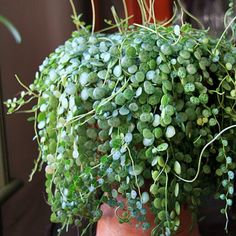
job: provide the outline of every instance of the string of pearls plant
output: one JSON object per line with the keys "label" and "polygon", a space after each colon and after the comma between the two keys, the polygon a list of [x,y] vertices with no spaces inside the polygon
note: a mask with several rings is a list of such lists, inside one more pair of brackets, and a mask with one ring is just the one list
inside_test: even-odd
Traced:
{"label": "string of pearls plant", "polygon": [[[143,12],[144,25],[127,26],[127,19],[121,20],[113,9],[113,14],[120,33],[109,34],[92,32],[80,21],[80,17],[75,14],[73,18],[78,30],[72,33],[72,37],[46,58],[36,74],[33,84],[27,87],[16,77],[19,82],[25,89],[19,97],[6,101],[9,113],[16,112],[24,105],[36,99],[31,111],[24,111],[35,114],[29,118],[34,124],[39,150],[39,156],[32,174],[45,164],[46,182],[46,191],[52,212],[51,221],[61,223],[63,228],[73,224],[80,225],[82,217],[89,219],[90,224],[98,221],[102,214],[99,206],[104,202],[114,207],[124,208],[125,203],[117,201],[117,196],[122,195],[127,201],[127,212],[118,219],[123,222],[136,217],[137,226],[147,230],[151,225],[146,219],[146,204],[150,207],[156,218],[156,226],[153,230],[153,235],[170,235],[179,229],[181,205],[186,204],[193,209],[198,206],[203,195],[215,191],[216,197],[225,201],[225,208],[220,211],[227,216],[226,231],[228,220],[227,212],[232,204],[234,174],[236,166],[235,156],[236,98],[236,50],[233,41],[228,40],[225,31],[220,39],[210,37],[206,30],[193,29],[190,24],[175,25],[167,27],[156,22],[149,24],[151,18],[156,19],[151,7],[148,18]],[[146,7],[141,4],[142,13]]]}

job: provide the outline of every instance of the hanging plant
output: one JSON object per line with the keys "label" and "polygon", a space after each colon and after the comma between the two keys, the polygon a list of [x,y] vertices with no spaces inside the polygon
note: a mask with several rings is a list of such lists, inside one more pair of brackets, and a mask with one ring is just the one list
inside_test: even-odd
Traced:
{"label": "hanging plant", "polygon": [[[211,37],[205,29],[195,29],[190,25],[185,23],[164,27],[176,18],[162,24],[155,21],[155,14],[150,6],[148,17],[144,1],[139,1],[144,23],[127,26],[128,18],[121,20],[112,7],[115,23],[109,27],[118,27],[119,33],[109,34],[93,32],[95,21],[91,30],[82,23],[76,13],[73,18],[78,30],[73,33],[71,38],[46,58],[36,74],[33,84],[27,87],[16,77],[19,82],[25,89],[18,98],[6,101],[9,113],[13,113],[35,98],[36,102],[30,111],[35,114],[29,119],[34,121],[35,135],[39,149],[39,156],[33,172],[45,165],[46,181],[46,190],[52,211],[51,221],[62,224],[63,228],[73,224],[80,225],[82,217],[89,219],[90,223],[97,222],[103,214],[99,205],[106,203],[118,209],[125,209],[125,214],[118,217],[121,222],[126,222],[136,217],[137,226],[147,230],[152,224],[146,219],[147,205],[155,216],[155,226],[152,230],[153,235],[171,235],[179,229],[181,206],[186,204],[192,209],[196,209],[203,195],[215,192],[217,197],[225,201],[225,206],[221,211],[226,217],[226,231],[228,222],[228,211],[231,207],[234,190],[233,184],[236,165],[235,159],[236,93],[235,71],[236,65],[236,49],[233,41],[228,39],[227,31],[233,24],[235,17],[230,22],[219,39]],[[182,12],[189,14],[179,1]],[[118,201],[120,195],[125,201]]]}

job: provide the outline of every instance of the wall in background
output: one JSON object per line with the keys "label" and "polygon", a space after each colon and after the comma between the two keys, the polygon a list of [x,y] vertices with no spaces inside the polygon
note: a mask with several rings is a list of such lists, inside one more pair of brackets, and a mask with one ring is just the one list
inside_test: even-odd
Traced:
{"label": "wall in background", "polygon": [[[224,15],[227,9],[228,5],[228,0],[198,0],[192,1],[184,0],[189,11],[195,16],[204,24],[205,28],[209,28],[209,33],[216,36],[220,35],[224,30],[224,22],[223,24],[224,19]],[[196,27],[200,27],[199,26],[193,19],[188,18],[188,21]]]}
{"label": "wall in background", "polygon": [[[71,23],[70,15],[71,9],[68,0],[23,0],[10,0],[0,0],[1,13],[10,19],[14,23],[21,33],[23,40],[22,45],[16,45],[8,31],[2,26],[0,26],[0,62],[2,77],[3,95],[4,99],[10,98],[16,95],[21,89],[14,78],[14,74],[18,74],[22,81],[28,85],[33,81],[35,72],[45,57],[60,44],[64,42],[69,36],[74,27]],[[10,173],[11,177],[18,178],[25,182],[25,186],[3,205],[2,211],[3,217],[4,236],[38,236],[49,235],[50,228],[49,217],[50,210],[46,203],[46,196],[44,192],[44,173],[37,174],[31,183],[28,183],[28,177],[33,166],[33,161],[37,156],[37,149],[36,142],[32,142],[33,132],[32,124],[26,122],[26,114],[15,114],[6,117],[6,128],[8,148]]]}

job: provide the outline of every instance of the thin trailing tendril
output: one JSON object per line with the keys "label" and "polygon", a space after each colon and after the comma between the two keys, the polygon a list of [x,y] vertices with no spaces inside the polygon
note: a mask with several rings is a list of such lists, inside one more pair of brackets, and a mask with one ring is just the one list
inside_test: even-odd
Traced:
{"label": "thin trailing tendril", "polygon": [[203,154],[207,147],[210,145],[219,137],[225,132],[228,130],[235,128],[236,128],[236,125],[232,125],[230,126],[229,126],[224,129],[220,132],[209,142],[204,146],[200,154],[198,163],[198,167],[197,172],[194,178],[190,180],[186,179],[183,178],[176,174],[175,175],[176,177],[185,182],[190,183],[194,182],[198,177],[200,173],[202,157],[203,157]]}
{"label": "thin trailing tendril", "polygon": [[91,0],[92,12],[92,34],[93,34],[95,30],[96,20],[96,11],[95,7],[94,0]]}
{"label": "thin trailing tendril", "polygon": [[36,94],[31,90],[29,89],[31,88],[29,88],[25,85],[23,83],[16,74],[15,77],[18,82],[22,87],[28,91],[29,95],[32,94],[36,97],[38,97],[40,96]]}
{"label": "thin trailing tendril", "polygon": [[169,154],[167,150],[167,156],[166,161],[162,169],[156,178],[155,177],[154,184],[155,184],[161,175],[164,171],[168,162],[169,158]]}
{"label": "thin trailing tendril", "polygon": [[218,41],[214,49],[213,48],[213,52],[215,52],[223,39],[223,38],[228,30],[236,19],[236,15],[230,22],[227,27],[226,27],[224,31],[221,35],[221,36]]}
{"label": "thin trailing tendril", "polygon": [[204,25],[193,15],[184,7],[181,1],[182,0],[177,0],[178,3],[180,7],[184,12],[184,13],[190,17],[198,23],[202,29],[204,29]]}
{"label": "thin trailing tendril", "polygon": [[122,28],[122,24],[120,24],[120,20],[118,16],[114,6],[112,6],[111,9],[112,14],[117,27],[119,31],[119,33],[122,33],[123,32]]}
{"label": "thin trailing tendril", "polygon": [[[37,142],[39,148],[39,152],[38,157],[34,165],[34,167],[29,177],[29,182],[31,182],[34,175],[38,169],[38,166],[41,160],[41,154],[42,154],[40,141],[39,140],[37,129],[37,121],[38,111],[36,108],[34,119],[34,131]],[[38,103],[39,105],[39,101],[38,99]]]}
{"label": "thin trailing tendril", "polygon": [[[114,99],[115,96],[123,91],[127,86],[130,79],[130,78],[126,81],[125,81],[124,85],[116,92],[109,97],[105,99],[99,104],[97,109],[98,109],[102,106],[106,104],[108,102],[109,102]],[[116,87],[117,85],[119,81],[117,81]]]}
{"label": "thin trailing tendril", "polygon": [[95,111],[95,109],[92,110],[84,114],[79,115],[74,117],[65,123],[64,126],[67,126],[71,124],[84,118],[89,115],[92,115]]}
{"label": "thin trailing tendril", "polygon": [[[31,97],[26,101],[24,101],[24,104],[20,104],[17,108],[14,109],[14,112],[23,113],[23,111],[18,111],[22,106],[27,104],[31,102],[32,100],[36,98],[37,97]],[[31,110],[31,113],[35,111]],[[25,111],[24,113],[26,113]]]}
{"label": "thin trailing tendril", "polygon": [[228,233],[228,227],[229,221],[228,210],[228,206],[226,202],[226,205],[224,209],[225,218],[226,218],[225,226],[224,230],[225,228],[226,233]]}
{"label": "thin trailing tendril", "polygon": [[138,2],[141,13],[142,19],[142,23],[144,26],[147,22],[147,15],[145,7],[143,0],[137,0]]}
{"label": "thin trailing tendril", "polygon": [[93,225],[92,221],[91,223],[88,224],[85,229],[83,229],[81,236],[84,236],[87,232],[87,231],[91,225]]}
{"label": "thin trailing tendril", "polygon": [[166,40],[166,38],[156,30],[154,30],[146,26],[140,24],[134,23],[134,25],[144,29],[149,30],[149,31],[155,33],[156,35],[157,33],[159,37],[160,36],[162,39]]}
{"label": "thin trailing tendril", "polygon": [[165,171],[166,180],[165,187],[165,205],[166,219],[168,226],[168,228],[170,228],[170,224],[168,216],[168,174],[166,170]]}
{"label": "thin trailing tendril", "polygon": [[[78,16],[77,15],[76,9],[74,4],[73,0],[70,0],[70,4],[72,9],[73,15],[74,20],[77,19]],[[77,22],[75,22],[76,28],[78,31],[80,28],[79,23]]]}
{"label": "thin trailing tendril", "polygon": [[[234,0],[228,0],[228,7],[229,7],[224,16],[224,27],[226,28],[228,24],[227,22],[227,18],[233,18],[234,16],[234,6],[235,8]],[[231,40],[234,40],[235,35],[236,25],[232,25],[231,28],[232,33]]]}
{"label": "thin trailing tendril", "polygon": [[[155,0],[149,0],[149,11],[148,12],[149,16],[148,20],[149,24],[152,18],[152,12],[154,11],[155,13],[154,8]],[[154,22],[154,19],[153,20]]]}
{"label": "thin trailing tendril", "polygon": [[157,27],[156,23],[157,25],[155,12],[154,8],[155,0],[153,0],[151,7],[151,14],[153,19],[153,23],[154,23],[156,30],[157,28]]}
{"label": "thin trailing tendril", "polygon": [[[103,100],[101,102],[98,106],[97,109],[99,109],[99,108],[107,103],[113,99],[114,99],[114,97],[125,89],[128,83],[129,79],[128,79],[120,89],[116,92],[110,96]],[[96,111],[96,109],[92,109],[92,110],[84,114],[79,115],[74,117],[68,121],[64,124],[64,127],[69,125],[86,117],[89,115],[91,115],[95,113]],[[118,80],[117,83],[119,82]]]}
{"label": "thin trailing tendril", "polygon": [[138,179],[136,173],[135,175],[135,171],[134,166],[135,168],[134,160],[133,160],[131,152],[128,146],[126,144],[126,147],[128,151],[129,157],[130,157],[132,166],[134,173],[136,186],[138,190],[139,196],[141,199],[141,191],[138,183]]}
{"label": "thin trailing tendril", "polygon": [[163,23],[162,22],[162,26],[167,26],[173,21],[174,21],[175,16],[176,18],[177,12],[177,7],[176,2],[174,2],[173,13],[172,17],[167,21]]}
{"label": "thin trailing tendril", "polygon": [[126,0],[122,0],[124,10],[125,16],[126,30],[128,30],[128,19],[129,15],[128,17],[128,11],[127,7]]}
{"label": "thin trailing tendril", "polygon": [[181,13],[180,19],[181,21],[181,25],[185,24],[184,23],[184,12],[182,8],[180,9]]}
{"label": "thin trailing tendril", "polygon": [[108,65],[107,72],[106,73],[103,84],[104,86],[106,84],[109,74],[110,69],[117,63],[117,60],[115,60],[115,61],[111,63],[111,61]]}
{"label": "thin trailing tendril", "polygon": [[100,33],[116,28],[117,28],[126,22],[128,22],[126,21],[130,19],[134,16],[133,15],[129,16],[129,17],[125,19],[121,19],[119,23],[106,28],[102,29],[98,31],[95,32]]}
{"label": "thin trailing tendril", "polygon": [[[228,226],[229,222],[228,209],[227,198],[229,194],[228,190],[227,192],[226,197],[226,204],[224,209],[224,213],[226,221],[225,224],[225,228],[224,228],[227,234],[228,232]],[[224,147],[222,147],[224,152],[224,155],[226,163],[226,167],[228,167],[228,164],[226,158],[227,160],[225,148],[224,145],[221,145]],[[220,132],[221,128],[220,123],[218,121],[215,116],[214,114],[214,118],[216,119],[219,130]],[[223,144],[223,140],[221,136],[221,140],[222,144]],[[230,179],[228,176],[228,180],[230,183]]]}
{"label": "thin trailing tendril", "polygon": [[115,211],[115,215],[119,220],[120,222],[125,223],[125,222],[128,223],[130,221],[131,217],[131,216],[130,214],[127,218],[123,218],[119,216],[118,211],[121,207],[119,206],[117,207],[116,207]]}
{"label": "thin trailing tendril", "polygon": [[149,3],[146,2],[148,1],[145,1],[143,2],[146,14],[147,14],[147,22],[150,23],[152,16],[152,2],[155,2],[155,0],[148,0]]}

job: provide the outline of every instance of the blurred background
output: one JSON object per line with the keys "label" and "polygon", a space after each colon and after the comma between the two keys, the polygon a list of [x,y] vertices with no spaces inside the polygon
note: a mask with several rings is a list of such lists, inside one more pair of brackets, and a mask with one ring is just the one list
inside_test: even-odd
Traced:
{"label": "blurred background", "polygon": [[[13,97],[22,90],[15,80],[13,75],[17,74],[26,85],[30,84],[34,80],[34,75],[44,58],[58,46],[64,42],[75,28],[70,17],[71,13],[71,8],[68,0],[26,0],[22,1],[16,0],[0,0],[0,13],[12,21],[20,32],[23,40],[21,44],[16,44],[14,40],[6,29],[0,24],[0,63],[3,100]],[[33,162],[37,157],[37,144],[31,140],[34,135],[31,123],[26,122],[27,115],[23,114],[16,114],[5,116],[4,114],[6,135],[8,164],[10,177],[22,180],[25,185],[18,191],[0,207],[2,212],[2,226],[0,226],[4,236],[51,236],[57,227],[49,222],[50,209],[46,201],[46,195],[44,191],[44,173],[37,173],[32,182],[28,183],[28,178],[33,166]],[[222,20],[226,7],[226,0],[191,0],[193,1],[185,0],[185,3],[189,10],[203,21],[207,27],[212,26],[212,35],[223,30]],[[211,200],[207,205],[202,207],[203,217],[201,222],[202,228],[202,235],[225,235],[222,229],[224,226],[224,218],[217,214],[218,209],[217,204]],[[110,6],[115,5],[120,15],[123,15],[122,0],[96,0],[97,18],[97,29],[104,27],[103,18],[112,19],[110,12]],[[83,12],[83,18],[88,24],[92,22],[90,1],[86,0],[79,0],[75,2],[78,12]],[[74,236],[79,235],[76,229],[72,227],[70,231],[64,234],[66,236]],[[236,235],[235,231],[232,235]]]}

